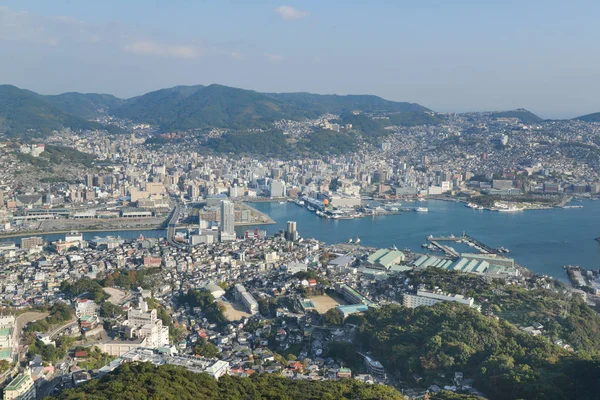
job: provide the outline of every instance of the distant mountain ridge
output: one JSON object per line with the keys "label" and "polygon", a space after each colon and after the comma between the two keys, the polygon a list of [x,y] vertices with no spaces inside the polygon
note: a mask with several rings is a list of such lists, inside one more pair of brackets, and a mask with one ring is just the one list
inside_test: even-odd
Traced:
{"label": "distant mountain ridge", "polygon": [[107,127],[95,122],[68,113],[50,102],[43,96],[31,91],[18,88],[11,85],[0,85],[0,133],[7,133],[12,136],[31,137],[47,135],[54,130],[66,128],[77,130],[109,129],[115,132],[120,130],[115,127]]}
{"label": "distant mountain ridge", "polygon": [[391,112],[413,112],[432,111],[427,108],[415,103],[389,101],[374,95],[338,95],[334,94],[326,95],[314,94],[302,92],[296,93],[265,93],[265,95],[272,97],[278,100],[295,103],[303,106],[307,108],[311,108],[315,111],[337,113],[358,110],[366,112],[382,111]]}
{"label": "distant mountain ridge", "polygon": [[538,123],[543,121],[543,119],[535,114],[523,108],[518,109],[505,111],[497,112],[492,113],[492,117],[499,118],[516,118],[521,120],[525,124],[529,124]]}
{"label": "distant mountain ridge", "polygon": [[367,112],[401,112],[405,113],[429,111],[427,108],[415,103],[389,101],[373,95],[321,95],[306,93],[265,93],[214,84],[210,85],[178,86],[154,91],[124,100],[108,94],[70,92],[57,95],[41,95],[34,92],[9,85],[0,86],[0,131],[18,135],[41,135],[67,127],[74,129],[101,129],[102,125],[88,120],[108,115],[159,126],[164,131],[216,128],[226,128],[241,130],[270,127],[273,122],[282,119],[297,120],[316,117],[324,113],[343,113],[356,110]]}
{"label": "distant mountain ridge", "polygon": [[600,122],[600,112],[596,112],[596,113],[589,114],[573,118],[574,120],[578,120],[586,122]]}
{"label": "distant mountain ridge", "polygon": [[95,118],[104,115],[109,115],[111,110],[115,109],[126,101],[111,95],[107,94],[85,93],[69,92],[58,95],[47,95],[42,97],[51,104],[59,108],[64,112],[76,116],[87,119]]}

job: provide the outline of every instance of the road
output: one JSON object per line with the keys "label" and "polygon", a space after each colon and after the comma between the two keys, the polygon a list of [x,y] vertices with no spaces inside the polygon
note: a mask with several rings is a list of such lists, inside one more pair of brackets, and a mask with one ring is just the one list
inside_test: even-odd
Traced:
{"label": "road", "polygon": [[167,231],[167,240],[169,244],[175,247],[184,248],[187,246],[174,240],[175,236],[176,228],[181,210],[181,205],[178,201],[175,203],[175,207],[168,222]]}
{"label": "road", "polygon": [[67,329],[77,325],[78,323],[77,319],[74,319],[59,327],[50,333],[49,334],[50,340],[54,340],[58,334]]}
{"label": "road", "polygon": [[16,332],[20,337],[21,332],[25,325],[30,322],[40,320],[48,316],[49,312],[26,312],[16,317]]}

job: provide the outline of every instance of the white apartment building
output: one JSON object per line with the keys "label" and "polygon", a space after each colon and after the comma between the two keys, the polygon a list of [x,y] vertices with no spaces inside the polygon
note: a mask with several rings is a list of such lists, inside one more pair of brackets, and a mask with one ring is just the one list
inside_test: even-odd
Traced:
{"label": "white apartment building", "polygon": [[88,316],[93,316],[97,314],[98,306],[94,301],[87,299],[81,299],[77,300],[75,308],[77,318],[80,318]]}
{"label": "white apartment building", "polygon": [[127,320],[132,336],[146,339],[146,346],[152,348],[164,347],[169,345],[169,329],[167,326],[163,326],[162,321],[157,316],[157,310],[149,310],[146,302],[141,297],[139,300],[139,309],[130,309],[128,312],[128,320]]}
{"label": "white apartment building", "polygon": [[423,290],[418,290],[416,295],[408,294],[403,294],[403,306],[410,308],[415,308],[421,306],[431,306],[439,302],[443,302],[454,301],[466,305],[470,307],[474,307],[474,298],[466,297],[456,294],[446,294],[438,291],[434,292]]}

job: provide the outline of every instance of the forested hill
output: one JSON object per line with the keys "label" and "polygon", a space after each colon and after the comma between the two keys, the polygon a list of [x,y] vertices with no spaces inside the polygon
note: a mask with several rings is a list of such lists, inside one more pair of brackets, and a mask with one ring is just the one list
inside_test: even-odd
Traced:
{"label": "forested hill", "polygon": [[74,92],[62,93],[64,94],[43,96],[46,101],[60,109],[64,112],[72,115],[86,119],[90,119],[105,115],[109,115],[111,111],[123,104],[124,100],[108,94],[102,94],[90,93],[86,94]]}
{"label": "forested hill", "polygon": [[274,99],[258,92],[219,85],[206,86],[178,87],[151,92],[137,98],[129,100],[114,112],[116,116],[142,122],[158,125],[165,131],[211,128],[230,128],[234,129],[265,128],[269,127],[272,122],[283,119],[297,120],[308,117],[317,117],[319,113],[302,107],[290,102],[285,102]]}
{"label": "forested hill", "polygon": [[323,95],[307,93],[266,93],[266,95],[281,101],[293,103],[306,109],[322,113],[341,113],[356,110],[360,110],[364,112],[374,112],[378,111],[393,112],[415,112],[430,111],[427,108],[415,103],[389,101],[377,96],[371,95]]}
{"label": "forested hill", "polygon": [[594,113],[581,116],[575,118],[573,119],[578,120],[586,122],[600,122],[600,112],[596,112],[598,113]]}
{"label": "forested hill", "polygon": [[439,380],[440,373],[451,376],[456,372],[462,372],[466,377],[474,378],[474,385],[491,399],[597,399],[600,392],[600,360],[597,356],[587,353],[583,355],[560,348],[546,338],[522,332],[509,322],[485,316],[474,309],[460,304],[450,302],[437,304],[431,307],[420,307],[412,309],[391,305],[369,310],[363,317],[355,317],[353,322],[357,324],[359,329],[355,344],[364,351],[371,351],[373,356],[381,362],[389,373],[400,379],[410,381],[415,374],[423,377],[421,384],[425,387]]}
{"label": "forested hill", "polygon": [[[306,93],[263,93],[220,85],[179,86],[154,91],[128,99],[121,99],[108,94],[80,93],[70,92],[57,95],[42,95],[10,85],[0,85],[0,132],[23,136],[42,136],[54,130],[69,128],[74,130],[101,129],[102,125],[88,120],[103,116],[113,116],[137,122],[156,125],[163,131],[175,131],[220,128],[246,131],[258,128],[262,129],[271,128],[273,122],[280,120],[299,120],[316,117],[328,112],[342,113],[352,111],[406,113],[429,111],[425,107],[412,103],[389,101],[376,96],[364,95],[339,96],[335,95],[317,95]],[[105,128],[117,132],[116,127],[109,126]]]}
{"label": "forested hill", "polygon": [[20,89],[11,85],[0,85],[0,133],[5,133],[12,136],[31,137],[39,137],[64,128],[70,128],[74,130],[83,130],[106,129],[113,132],[121,131],[116,126],[105,126],[65,112],[60,108],[48,101],[45,97],[31,91]]}
{"label": "forested hill", "polygon": [[147,399],[174,400],[243,400],[247,399],[316,400],[339,400],[350,399],[373,400],[399,400],[403,398],[398,391],[388,386],[363,384],[355,380],[329,381],[306,381],[294,380],[271,374],[257,374],[247,378],[224,376],[217,381],[208,375],[193,373],[181,367],[166,365],[156,367],[149,363],[127,363],[101,378],[92,380],[76,388],[63,391],[54,399],[61,400],[143,400]]}

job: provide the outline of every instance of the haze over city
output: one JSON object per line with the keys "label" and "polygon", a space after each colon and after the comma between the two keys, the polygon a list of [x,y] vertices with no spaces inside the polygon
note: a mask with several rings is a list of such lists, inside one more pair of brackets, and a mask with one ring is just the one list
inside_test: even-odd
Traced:
{"label": "haze over city", "polygon": [[391,100],[415,102],[439,112],[498,110],[526,108],[545,118],[570,118],[600,110],[597,94],[600,88],[599,54],[595,51],[599,30],[596,21],[600,5],[593,1],[488,1],[484,2],[410,1],[262,1],[249,3],[244,1],[111,1],[95,2],[10,0],[0,2],[0,53],[4,61],[0,63],[1,81],[48,95],[71,91],[109,93],[121,97],[130,97],[168,86],[215,83],[267,92],[300,92],[350,94],[374,94]]}

